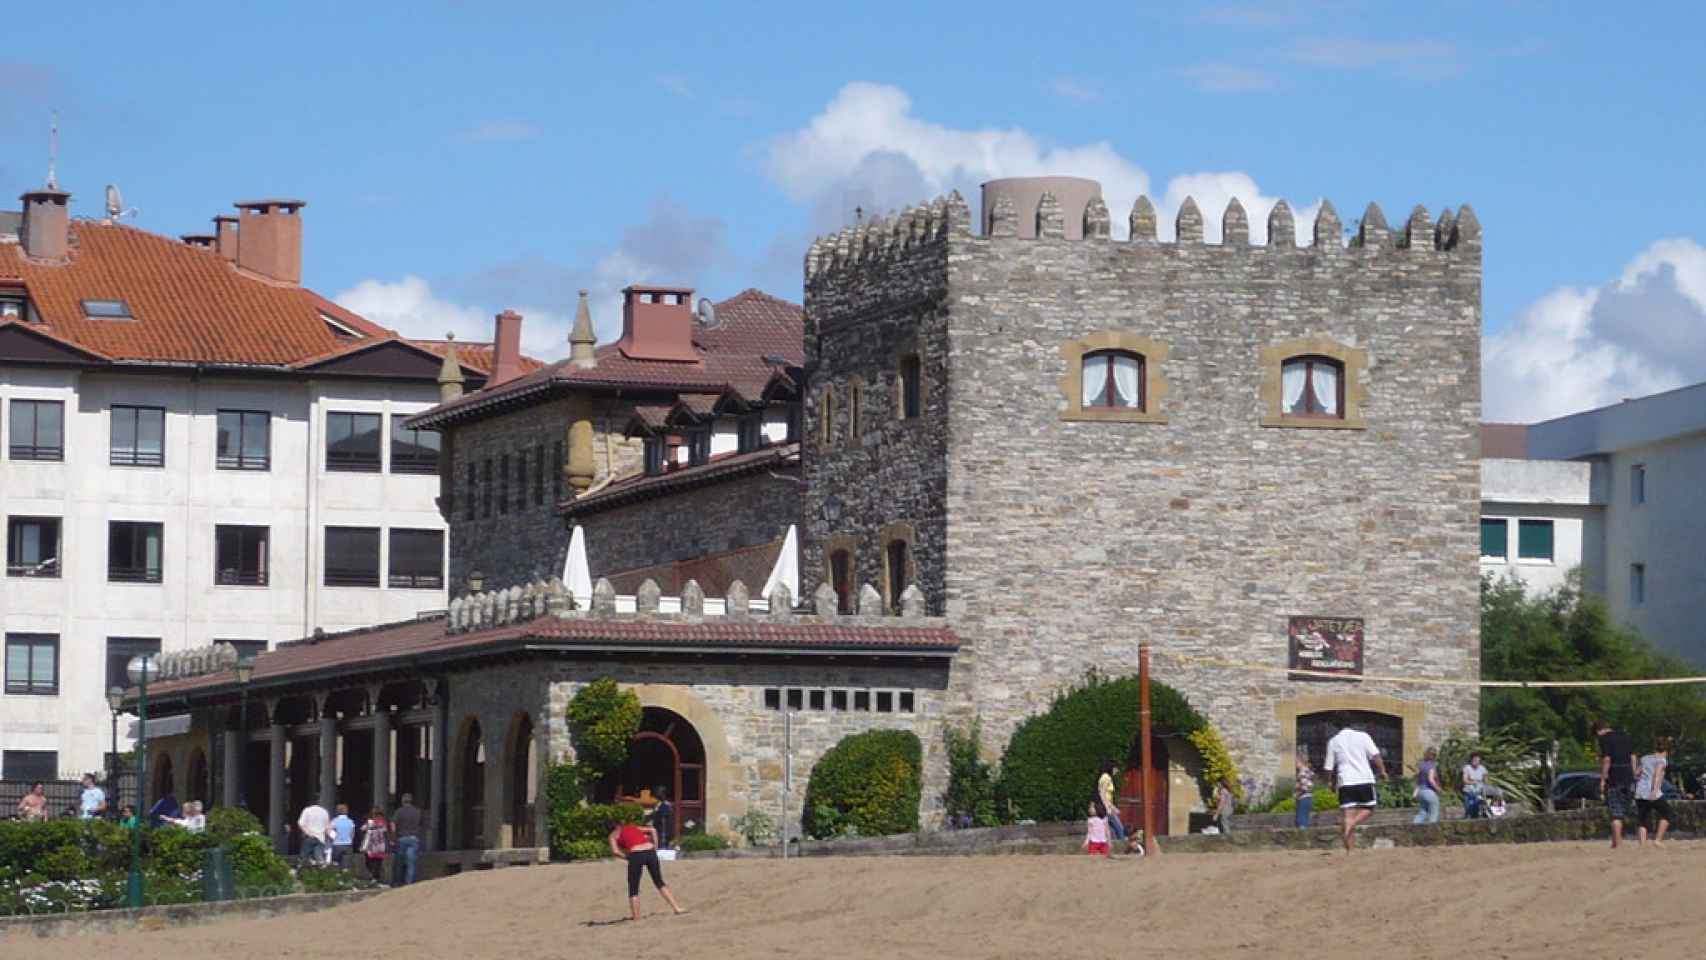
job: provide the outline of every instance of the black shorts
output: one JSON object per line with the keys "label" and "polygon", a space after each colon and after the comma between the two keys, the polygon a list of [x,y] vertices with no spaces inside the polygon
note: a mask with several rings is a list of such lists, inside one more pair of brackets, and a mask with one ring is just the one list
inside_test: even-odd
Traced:
{"label": "black shorts", "polygon": [[1374,783],[1343,786],[1338,788],[1338,794],[1339,804],[1342,809],[1349,808],[1371,808],[1377,805],[1376,789]]}
{"label": "black shorts", "polygon": [[1674,821],[1672,810],[1667,800],[1661,798],[1656,800],[1638,799],[1636,803],[1640,825],[1650,830],[1656,830],[1658,821]]}
{"label": "black shorts", "polygon": [[1632,785],[1608,785],[1605,792],[1605,799],[1610,818],[1616,820],[1622,820],[1627,819],[1633,806],[1634,790]]}
{"label": "black shorts", "polygon": [[655,886],[661,888],[665,886],[661,873],[661,869],[656,849],[627,853],[627,873],[629,896],[634,897],[638,896],[642,871],[648,872]]}

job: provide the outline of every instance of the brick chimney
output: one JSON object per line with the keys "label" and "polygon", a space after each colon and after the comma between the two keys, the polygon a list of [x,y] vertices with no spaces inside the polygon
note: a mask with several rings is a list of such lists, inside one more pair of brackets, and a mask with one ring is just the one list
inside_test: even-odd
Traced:
{"label": "brick chimney", "polygon": [[185,234],[180,236],[181,241],[189,246],[209,250],[215,250],[215,236],[207,234]]}
{"label": "brick chimney", "polygon": [[623,334],[617,345],[622,353],[631,359],[682,362],[698,362],[700,357],[692,342],[695,319],[692,305],[692,288],[657,287],[634,285],[623,289]]}
{"label": "brick chimney", "polygon": [[268,199],[235,203],[240,212],[236,262],[240,268],[284,283],[299,284],[301,279],[302,223],[299,211],[306,205],[302,200]]}
{"label": "brick chimney", "polygon": [[214,217],[213,222],[215,226],[216,248],[219,254],[229,261],[236,261],[238,253],[238,218],[234,216],[221,214]]}
{"label": "brick chimney", "polygon": [[520,348],[520,334],[523,317],[511,309],[496,315],[493,340],[493,368],[486,385],[490,387],[509,381],[521,375]]}
{"label": "brick chimney", "polygon": [[70,194],[49,186],[22,194],[23,216],[20,237],[25,254],[31,258],[45,260],[64,260],[68,251],[69,202]]}

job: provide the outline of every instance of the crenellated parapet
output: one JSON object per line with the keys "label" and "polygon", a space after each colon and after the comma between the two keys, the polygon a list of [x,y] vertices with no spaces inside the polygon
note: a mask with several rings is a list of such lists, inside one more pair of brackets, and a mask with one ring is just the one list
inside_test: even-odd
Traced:
{"label": "crenellated parapet", "polygon": [[633,595],[618,595],[609,580],[601,578],[593,586],[588,603],[579,605],[561,580],[555,578],[509,588],[464,595],[449,604],[447,632],[460,634],[527,623],[548,615],[570,618],[690,623],[711,620],[761,620],[776,622],[840,623],[852,626],[930,621],[941,626],[942,618],[925,618],[923,593],[913,584],[901,594],[898,615],[885,610],[880,593],[868,582],[860,588],[856,615],[839,615],[838,597],[826,583],[810,598],[797,601],[781,583],[765,598],[752,598],[743,582],[736,579],[721,598],[707,597],[695,579],[688,581],[677,596],[664,596],[656,582],[647,578]]}
{"label": "crenellated parapet", "polygon": [[[964,199],[956,192],[925,205],[860,224],[814,240],[804,260],[807,289],[855,284],[874,279],[926,250],[941,251],[960,240],[997,244],[1065,242],[1140,247],[1247,249],[1282,251],[1299,249],[1293,208],[1282,199],[1268,211],[1266,245],[1251,244],[1248,210],[1234,197],[1221,212],[1221,240],[1213,245],[1205,240],[1205,215],[1193,197],[1185,197],[1175,216],[1174,241],[1158,242],[1156,208],[1147,196],[1138,196],[1128,215],[1128,237],[1118,241],[1111,236],[1109,210],[1098,195],[1082,210],[1082,239],[1068,239],[1062,207],[1052,194],[1044,192],[1034,209],[1018,210],[1008,195],[997,196],[986,214],[986,233],[974,234],[973,219]],[[1470,206],[1443,210],[1435,220],[1419,205],[1400,228],[1392,228],[1378,204],[1369,203],[1347,244],[1341,221],[1330,202],[1322,201],[1305,248],[1322,255],[1339,255],[1354,251],[1403,251],[1413,254],[1454,254],[1479,258],[1482,232]]]}

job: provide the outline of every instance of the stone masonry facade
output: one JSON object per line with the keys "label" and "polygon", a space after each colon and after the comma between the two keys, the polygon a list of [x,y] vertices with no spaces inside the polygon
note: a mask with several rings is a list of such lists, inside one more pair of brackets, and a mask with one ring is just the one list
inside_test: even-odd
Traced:
{"label": "stone masonry facade", "polygon": [[[1222,244],[1203,243],[1201,215],[1189,200],[1179,214],[1176,242],[1156,242],[1155,215],[1146,198],[1130,213],[1132,240],[1114,241],[1099,198],[1084,211],[1084,240],[1065,239],[1062,210],[1047,196],[1036,211],[1038,238],[1017,238],[1012,205],[996,205],[988,236],[975,233],[967,205],[956,196],[816,242],[807,256],[803,591],[825,578],[825,544],[856,544],[861,582],[882,557],[884,531],[905,520],[915,531],[916,582],[964,640],[948,691],[950,720],[982,719],[986,753],[996,757],[1017,724],[1087,672],[1134,673],[1140,640],[1156,647],[1156,677],[1178,688],[1218,727],[1246,776],[1264,785],[1289,776],[1297,715],[1321,709],[1369,709],[1403,718],[1408,765],[1453,729],[1475,729],[1478,700],[1473,687],[1416,688],[1370,681],[1296,681],[1286,678],[1289,616],[1362,617],[1366,627],[1365,674],[1472,679],[1479,671],[1478,548],[1481,234],[1469,208],[1433,219],[1421,208],[1395,230],[1371,204],[1349,244],[1331,206],[1323,207],[1311,244],[1296,245],[1290,209],[1275,207],[1267,246],[1250,245],[1244,211],[1236,203],[1224,213]],[[1139,421],[1070,418],[1078,370],[1066,366],[1084,341],[1152,344],[1150,407]],[[1276,416],[1281,361],[1295,353],[1342,359],[1347,392],[1342,421],[1309,423]],[[893,414],[895,357],[911,350],[922,356],[923,415],[908,421]],[[850,435],[848,390],[864,382],[866,428]],[[1265,670],[1209,666],[1188,657],[1219,657]],[[820,421],[826,393],[838,422],[827,434]]]}
{"label": "stone masonry facade", "polygon": [[[581,525],[585,533],[588,557],[602,577],[643,567],[688,560],[778,541],[797,520],[800,485],[797,473],[780,464],[760,472],[709,482],[705,485],[577,515],[572,521]],[[763,582],[746,584],[753,592],[763,588]]]}

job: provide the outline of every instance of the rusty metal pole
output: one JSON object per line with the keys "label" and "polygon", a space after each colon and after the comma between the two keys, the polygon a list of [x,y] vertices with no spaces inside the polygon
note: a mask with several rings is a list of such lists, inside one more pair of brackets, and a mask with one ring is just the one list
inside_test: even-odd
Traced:
{"label": "rusty metal pole", "polygon": [[1151,720],[1150,674],[1150,651],[1148,642],[1141,642],[1139,652],[1140,720],[1139,727],[1141,772],[1139,780],[1143,814],[1144,850],[1146,855],[1152,856],[1160,853],[1156,837],[1156,816],[1151,800],[1150,780],[1153,771]]}

